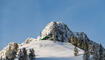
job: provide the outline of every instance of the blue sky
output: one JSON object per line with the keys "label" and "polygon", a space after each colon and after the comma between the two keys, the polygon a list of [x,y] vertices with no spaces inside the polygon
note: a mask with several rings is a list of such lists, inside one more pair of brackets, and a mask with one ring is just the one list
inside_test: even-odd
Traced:
{"label": "blue sky", "polygon": [[9,41],[10,43],[11,41],[20,43],[24,41],[27,37],[31,37],[36,38],[40,33],[40,32],[49,22],[54,21],[61,21],[68,25],[69,28],[74,32],[85,32],[91,40],[96,41],[94,42],[103,43],[101,44],[105,46],[105,38],[104,40],[105,32],[105,0],[0,0],[0,49],[7,45]]}

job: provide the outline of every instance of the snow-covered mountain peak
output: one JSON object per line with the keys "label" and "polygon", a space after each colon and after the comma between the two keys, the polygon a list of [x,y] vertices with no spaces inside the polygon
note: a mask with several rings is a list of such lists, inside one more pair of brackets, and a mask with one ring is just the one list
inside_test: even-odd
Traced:
{"label": "snow-covered mountain peak", "polygon": [[68,40],[68,38],[69,40],[72,34],[73,34],[71,30],[67,27],[67,25],[62,22],[50,22],[42,31],[40,35],[40,39],[41,39],[45,36],[50,36],[51,40],[63,41],[61,42],[63,42]]}
{"label": "snow-covered mountain peak", "polygon": [[[62,22],[50,22],[42,31],[38,37],[38,38],[34,39],[36,38],[27,38],[24,43],[20,44],[15,43],[11,43],[1,51],[0,52],[0,60],[8,60],[8,59],[12,60],[16,59],[17,60],[34,60],[32,59],[36,58],[36,60],[79,60],[77,59],[82,60],[105,60],[105,50],[102,46],[102,45],[95,42],[89,39],[87,35],[83,32],[72,32],[67,26],[67,25]],[[84,55],[83,53],[84,50]]]}

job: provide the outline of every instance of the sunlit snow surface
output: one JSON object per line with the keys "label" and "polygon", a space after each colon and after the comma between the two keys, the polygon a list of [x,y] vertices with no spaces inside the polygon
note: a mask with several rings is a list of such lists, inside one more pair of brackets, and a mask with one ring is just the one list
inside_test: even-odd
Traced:
{"label": "sunlit snow surface", "polygon": [[55,42],[48,40],[35,40],[35,39],[28,44],[22,44],[24,45],[19,48],[21,48],[26,47],[27,49],[32,48],[36,49],[35,50],[36,58],[36,60],[83,60],[82,55],[83,55],[83,51],[79,49],[79,53],[78,56],[74,56],[73,52],[74,54],[74,46],[73,45],[69,43]]}

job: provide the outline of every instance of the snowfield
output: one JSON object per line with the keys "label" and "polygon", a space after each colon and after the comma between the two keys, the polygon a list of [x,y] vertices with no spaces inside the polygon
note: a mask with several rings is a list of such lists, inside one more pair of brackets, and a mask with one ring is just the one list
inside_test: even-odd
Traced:
{"label": "snowfield", "polygon": [[21,48],[26,47],[27,49],[34,48],[36,57],[36,60],[83,60],[82,55],[83,57],[83,50],[82,50],[78,48],[79,49],[79,53],[78,56],[74,56],[74,46],[73,45],[69,43],[65,43],[64,41],[64,43],[60,42],[56,42],[49,40],[37,40],[36,39],[32,40],[29,44],[22,44],[24,45],[19,48]]}

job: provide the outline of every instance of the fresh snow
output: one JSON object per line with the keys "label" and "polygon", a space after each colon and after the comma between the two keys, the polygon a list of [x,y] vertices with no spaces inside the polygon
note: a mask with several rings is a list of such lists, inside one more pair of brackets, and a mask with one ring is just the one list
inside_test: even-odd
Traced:
{"label": "fresh snow", "polygon": [[36,60],[83,60],[82,56],[83,54],[83,50],[82,50],[78,48],[79,50],[79,55],[78,56],[74,56],[74,46],[72,44],[64,42],[63,43],[61,42],[56,42],[49,40],[35,40],[37,39],[32,40],[29,44],[24,44],[24,42],[22,46],[19,47],[21,48],[26,47],[24,48],[31,49],[29,48],[34,48],[36,57]]}

